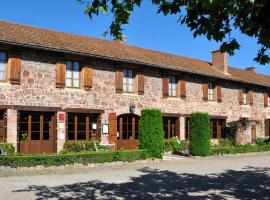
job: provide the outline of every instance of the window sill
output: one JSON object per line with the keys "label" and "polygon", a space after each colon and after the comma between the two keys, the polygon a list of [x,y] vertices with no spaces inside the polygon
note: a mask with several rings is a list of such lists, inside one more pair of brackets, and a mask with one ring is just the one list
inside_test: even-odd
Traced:
{"label": "window sill", "polygon": [[71,92],[81,92],[86,91],[84,89],[80,88],[69,88],[65,87],[64,90],[64,91]]}
{"label": "window sill", "polygon": [[12,84],[10,82],[6,81],[0,81],[0,85],[3,86],[11,86]]}
{"label": "window sill", "polygon": [[124,92],[121,94],[128,96],[139,96],[139,94],[134,92]]}

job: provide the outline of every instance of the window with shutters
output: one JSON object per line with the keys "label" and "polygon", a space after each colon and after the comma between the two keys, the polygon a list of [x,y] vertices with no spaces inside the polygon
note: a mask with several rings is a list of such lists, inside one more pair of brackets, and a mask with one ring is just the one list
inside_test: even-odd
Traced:
{"label": "window with shutters", "polygon": [[210,101],[214,101],[214,99],[215,93],[214,95],[215,91],[215,84],[212,82],[208,82],[208,100]]}
{"label": "window with shutters", "polygon": [[169,83],[168,88],[169,92],[168,95],[172,97],[175,97],[176,95],[176,87],[177,89],[176,77],[174,76],[169,76]]}
{"label": "window with shutters", "polygon": [[1,52],[0,50],[0,81],[6,81],[6,77],[7,61],[7,54],[5,52]]}
{"label": "window with shutters", "polygon": [[75,61],[76,62],[70,61],[66,61],[66,87],[73,88],[79,88],[80,86],[80,66],[79,62]]}
{"label": "window with shutters", "polygon": [[99,134],[99,115],[97,114],[93,114],[75,113],[68,113],[67,128],[67,139],[70,140],[93,140],[98,138]]}
{"label": "window with shutters", "polygon": [[246,105],[248,104],[248,91],[245,87],[243,90],[243,104]]}
{"label": "window with shutters", "polygon": [[123,91],[126,92],[130,93],[134,92],[135,85],[134,84],[134,71],[130,69],[123,69]]}

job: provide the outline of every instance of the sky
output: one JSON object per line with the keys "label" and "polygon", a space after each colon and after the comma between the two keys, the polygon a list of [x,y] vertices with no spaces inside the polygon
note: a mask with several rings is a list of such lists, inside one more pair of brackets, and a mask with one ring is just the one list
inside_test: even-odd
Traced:
{"label": "sky", "polygon": [[[192,32],[185,26],[177,23],[178,15],[170,16],[164,16],[161,14],[156,14],[157,8],[151,4],[151,0],[145,0],[141,7],[133,12],[128,25],[124,27],[124,34],[127,38],[127,44],[189,57],[207,61],[211,61],[211,51],[219,49],[219,44],[213,41],[209,41],[204,37],[193,38]],[[108,28],[112,19],[112,15],[102,15],[95,17],[91,20],[88,16],[84,14],[84,7],[76,0],[0,0],[0,20],[2,20],[24,24],[76,34],[98,38],[102,38],[102,35]],[[254,66],[257,68],[257,72],[270,75],[270,64],[266,65],[260,65],[252,60],[256,55],[259,48],[254,38],[247,37],[236,31],[232,34],[241,45],[240,50],[236,51],[234,56],[228,56],[228,65],[243,69],[247,67]],[[113,40],[109,35],[104,39]]]}

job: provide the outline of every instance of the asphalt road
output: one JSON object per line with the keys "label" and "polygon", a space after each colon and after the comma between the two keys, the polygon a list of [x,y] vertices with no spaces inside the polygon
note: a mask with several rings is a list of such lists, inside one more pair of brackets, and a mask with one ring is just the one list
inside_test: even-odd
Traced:
{"label": "asphalt road", "polygon": [[41,168],[37,169],[9,170],[11,169],[0,168],[0,200],[20,199],[18,200],[42,199],[129,199],[201,199],[270,199],[270,153],[260,153],[262,154],[242,155],[221,158],[217,157],[204,159],[196,159],[192,158],[179,160],[165,161],[143,161],[125,164],[120,163],[96,166],[83,166],[62,167],[45,169]]}

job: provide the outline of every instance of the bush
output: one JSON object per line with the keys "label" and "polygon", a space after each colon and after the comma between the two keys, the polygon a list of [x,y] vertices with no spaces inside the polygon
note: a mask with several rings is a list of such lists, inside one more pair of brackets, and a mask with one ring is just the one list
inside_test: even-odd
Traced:
{"label": "bush", "polygon": [[261,138],[257,138],[256,141],[256,145],[257,145],[261,146],[266,144],[267,143],[265,139]]}
{"label": "bush", "polygon": [[234,144],[234,143],[231,139],[227,138],[225,139],[221,139],[219,142],[218,146],[223,147],[229,146],[233,146]]}
{"label": "bush", "polygon": [[206,156],[210,154],[210,121],[209,117],[207,113],[203,113],[195,112],[197,113],[192,113],[190,116],[190,135],[189,139],[190,139],[189,147],[189,151],[192,155],[199,156]]}
{"label": "bush", "polygon": [[93,152],[73,154],[64,154],[42,155],[9,156],[0,156],[0,166],[8,166],[16,168],[17,167],[28,167],[41,165],[46,167],[51,166],[57,166],[69,164],[80,163],[85,165],[91,163],[101,163],[119,161],[126,161],[130,162],[132,161],[146,159],[150,157],[148,151],[144,150],[135,150],[131,151],[121,151]]}
{"label": "bush", "polygon": [[216,147],[211,149],[211,153],[212,155],[221,154],[229,154],[244,153],[257,152],[270,151],[270,145],[264,145],[258,146],[260,145],[253,145],[250,144],[246,145],[240,145],[234,146],[220,147]]}
{"label": "bush", "polygon": [[69,142],[65,142],[63,149],[61,152],[62,153],[75,153],[91,151],[96,151],[95,146],[95,142],[98,149],[101,148],[98,141],[91,141],[83,142],[79,142],[67,141]]}
{"label": "bush", "polygon": [[164,151],[167,152],[172,151],[174,153],[183,151],[183,142],[178,139],[179,138],[174,137],[170,139],[171,140],[167,139],[165,140],[164,145]]}
{"label": "bush", "polygon": [[164,151],[167,152],[173,151],[172,148],[171,144],[169,139],[165,139],[164,142]]}
{"label": "bush", "polygon": [[5,153],[8,155],[13,155],[15,151],[15,149],[13,145],[14,144],[8,143],[0,143],[0,148],[4,149]]}
{"label": "bush", "polygon": [[139,145],[141,149],[147,149],[152,157],[158,157],[156,158],[162,157],[164,149],[164,135],[161,111],[156,109],[143,109],[141,112],[140,124],[139,133]]}

